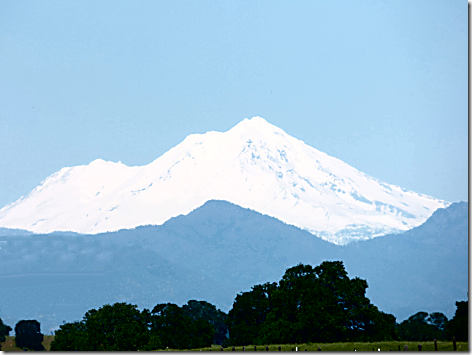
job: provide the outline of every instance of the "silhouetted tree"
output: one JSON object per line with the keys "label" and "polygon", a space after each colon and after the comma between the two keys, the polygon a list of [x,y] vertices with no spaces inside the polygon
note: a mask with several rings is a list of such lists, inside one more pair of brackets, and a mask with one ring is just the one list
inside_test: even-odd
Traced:
{"label": "silhouetted tree", "polygon": [[[10,331],[13,329],[7,325],[4,324],[1,318],[0,320],[0,343],[3,342],[5,342],[6,338],[6,336],[8,336]],[[1,344],[0,346],[0,351],[1,349]]]}
{"label": "silhouetted tree", "polygon": [[175,304],[168,303],[166,304],[159,304],[154,307],[151,313],[150,332],[153,342],[161,348],[184,349],[189,349],[210,346],[214,339],[215,330],[207,320],[202,319],[192,320],[192,318],[185,314],[184,310]]}
{"label": "silhouetted tree", "polygon": [[87,334],[87,342],[90,350],[97,351],[135,351],[140,350],[148,344],[149,340],[149,334],[146,322],[148,321],[149,311],[145,310],[141,313],[137,308],[137,306],[125,303],[116,303],[113,305],[106,305],[97,310],[93,309],[87,312],[84,317],[85,330]]}
{"label": "silhouetted tree", "polygon": [[272,295],[277,289],[277,283],[265,283],[267,284],[253,286],[251,291],[242,293],[237,295],[232,308],[229,312],[227,323],[230,335],[231,344],[236,345],[256,344],[260,336],[261,328],[266,319],[268,314],[272,309]]}
{"label": "silhouetted tree", "polygon": [[432,312],[427,319],[427,323],[432,325],[438,329],[437,333],[438,335],[436,339],[446,339],[446,328],[448,321],[448,319],[443,313],[439,312]]}
{"label": "silhouetted tree", "polygon": [[55,334],[55,338],[51,345],[51,350],[60,351],[129,351],[146,350],[149,342],[149,331],[148,326],[150,314],[149,310],[144,309],[142,313],[136,308],[138,306],[125,303],[116,303],[113,305],[105,305],[97,310],[93,309],[88,311],[81,322],[68,323],[61,325],[59,330]]}
{"label": "silhouetted tree", "polygon": [[435,312],[430,314],[426,321],[430,324],[434,325],[436,327],[442,331],[444,331],[446,327],[446,325],[448,321],[447,317],[442,313],[438,312]]}
{"label": "silhouetted tree", "polygon": [[21,320],[16,324],[15,329],[15,338],[16,346],[23,349],[25,348],[31,350],[40,351],[44,350],[44,346],[42,344],[43,339],[43,335],[40,331],[40,323],[35,320]]}
{"label": "silhouetted tree", "polygon": [[87,334],[85,330],[85,326],[84,322],[75,322],[73,323],[66,323],[60,326],[60,329],[55,332],[54,340],[51,344],[50,351],[86,351],[91,349],[87,341]]}
{"label": "silhouetted tree", "polygon": [[215,307],[215,306],[205,301],[190,300],[187,304],[182,306],[183,313],[190,317],[192,321],[201,320],[205,320],[209,322],[212,326],[215,331],[215,337],[212,343],[221,345],[226,339],[226,335],[228,331],[228,327],[225,323],[228,317],[228,315]]}
{"label": "silhouetted tree", "polygon": [[213,343],[215,336],[215,328],[211,325],[209,321],[202,319],[197,319],[191,323],[190,338],[190,345],[189,349],[201,348],[209,346]]}
{"label": "silhouetted tree", "polygon": [[456,303],[456,311],[454,317],[448,322],[446,326],[446,330],[447,338],[451,340],[454,335],[458,341],[468,341],[468,301],[461,301]]}
{"label": "silhouetted tree", "polygon": [[407,319],[398,325],[397,329],[400,339],[411,341],[431,341],[435,339],[444,339],[445,336],[444,329],[439,327],[444,327],[444,323],[448,319],[441,313],[435,312],[428,316],[428,312],[418,312]]}

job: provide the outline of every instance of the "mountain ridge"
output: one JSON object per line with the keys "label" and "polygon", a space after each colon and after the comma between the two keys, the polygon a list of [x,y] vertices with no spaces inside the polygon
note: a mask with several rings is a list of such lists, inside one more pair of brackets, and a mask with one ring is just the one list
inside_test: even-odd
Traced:
{"label": "mountain ridge", "polygon": [[188,214],[210,200],[224,200],[278,219],[336,244],[341,244],[407,230],[424,222],[437,208],[448,206],[447,202],[405,190],[397,186],[384,183],[361,172],[338,159],[309,146],[259,117],[245,119],[226,132],[211,131],[204,134],[192,134],[148,165],[128,167],[120,162],[114,163],[98,159],[87,165],[63,168],[46,179],[28,195],[0,209],[0,227],[17,228],[37,232],[68,231],[91,234],[136,227],[140,225],[161,225],[172,217]]}
{"label": "mountain ridge", "polygon": [[300,263],[316,266],[326,260],[342,260],[350,277],[359,277],[368,281],[367,297],[382,311],[394,314],[400,321],[419,311],[443,312],[450,318],[454,313],[454,304],[468,295],[468,203],[455,203],[448,207],[437,211],[422,225],[400,234],[389,235],[341,246],[320,239],[307,232],[278,220],[224,201],[209,201],[202,207],[185,216],[173,218],[160,226],[142,226],[132,229],[93,235],[74,235],[60,232],[46,235],[13,235],[0,237],[0,290],[2,305],[0,317],[11,325],[22,319],[37,319],[46,330],[56,327],[64,320],[70,321],[79,320],[87,310],[99,307],[107,303],[124,302],[136,304],[140,307],[152,308],[155,304],[170,302],[184,305],[189,299],[206,300],[226,312],[230,309],[237,294],[249,290],[252,285],[279,281],[286,269]]}

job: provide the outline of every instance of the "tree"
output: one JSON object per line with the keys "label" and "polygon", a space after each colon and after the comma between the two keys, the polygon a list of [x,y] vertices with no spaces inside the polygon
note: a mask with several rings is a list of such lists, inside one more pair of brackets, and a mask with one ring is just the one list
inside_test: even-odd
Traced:
{"label": "tree", "polygon": [[168,347],[174,349],[190,349],[190,341],[189,337],[191,321],[189,317],[185,316],[182,310],[178,305],[170,303],[165,304],[159,304],[154,307],[151,313],[153,315],[151,323],[151,335],[158,338],[162,349]]}
{"label": "tree", "polygon": [[428,313],[426,312],[420,311],[413,315],[408,318],[408,321],[413,322],[417,322],[426,323],[426,321],[428,317]]}
{"label": "tree", "polygon": [[334,262],[324,262],[316,267],[301,264],[288,269],[278,284],[255,285],[251,291],[238,295],[229,314],[228,324],[232,344],[237,345],[247,344],[316,342],[361,341],[387,340],[396,338],[395,317],[381,312],[364,296],[368,286],[366,281],[359,278],[349,279],[341,261]]}
{"label": "tree", "polygon": [[287,329],[289,331],[280,332],[274,337],[266,334],[266,340],[273,342],[281,341],[288,342],[326,342],[351,341],[366,341],[390,339],[395,337],[394,327],[395,323],[395,317],[378,311],[377,307],[371,305],[369,300],[364,296],[368,286],[366,281],[359,278],[350,279],[341,261],[333,262],[325,262],[314,268],[309,265],[302,264],[288,269],[280,282],[278,291],[274,293],[274,308],[268,318],[278,320],[280,330]]}
{"label": "tree", "polygon": [[[7,325],[4,324],[1,318],[0,320],[0,343],[3,342],[5,342],[6,338],[6,336],[8,336],[10,331],[13,329]],[[1,344],[0,346],[0,351],[1,349]]]}
{"label": "tree", "polygon": [[141,313],[134,304],[116,303],[112,305],[106,305],[97,310],[93,309],[88,311],[81,322],[67,323],[60,326],[51,345],[51,350],[60,351],[134,351],[143,350],[147,351],[164,348],[186,349],[209,346],[213,341],[215,333],[214,329],[208,321],[203,319],[193,320],[184,314],[183,310],[175,304],[163,304],[155,306],[152,313],[145,308]]}
{"label": "tree", "polygon": [[202,319],[197,319],[191,323],[190,340],[190,345],[189,349],[200,348],[209,346],[213,343],[215,336],[215,328],[211,325],[209,321]]}
{"label": "tree", "polygon": [[430,324],[434,325],[436,327],[442,331],[444,331],[446,327],[446,325],[448,321],[447,317],[442,313],[438,312],[435,312],[430,314],[426,321]]}
{"label": "tree", "polygon": [[446,333],[448,338],[451,339],[454,335],[458,341],[468,341],[468,301],[462,301],[460,302],[456,302],[456,311],[454,316],[446,325]]}
{"label": "tree", "polygon": [[16,324],[15,329],[15,338],[16,346],[20,348],[24,348],[37,351],[41,351],[44,350],[44,346],[42,344],[43,339],[43,335],[40,331],[40,323],[35,320],[21,320]]}
{"label": "tree", "polygon": [[51,344],[51,351],[84,351],[91,350],[87,341],[87,335],[84,322],[75,322],[73,323],[66,323],[60,326],[60,329],[55,332],[54,340]]}
{"label": "tree", "polygon": [[171,303],[159,304],[154,307],[151,313],[150,330],[151,337],[154,342],[154,346],[158,345],[160,348],[187,349],[210,346],[214,338],[215,330],[207,320],[201,319],[194,320],[186,314],[183,309],[176,305]]}
{"label": "tree", "polygon": [[272,308],[272,302],[271,298],[277,287],[277,283],[265,283],[267,284],[253,286],[251,291],[242,293],[237,295],[232,308],[229,313],[227,323],[231,339],[231,344],[236,345],[257,344],[260,334],[262,326],[268,314]]}
{"label": "tree", "polygon": [[213,305],[205,301],[190,300],[187,304],[182,306],[183,313],[190,317],[192,321],[201,320],[205,320],[209,322],[213,328],[215,332],[215,337],[213,343],[221,345],[227,339],[226,335],[228,331],[228,327],[225,323],[228,317],[229,316],[217,308]]}
{"label": "tree", "polygon": [[59,330],[56,331],[54,340],[51,345],[51,350],[59,351],[129,351],[146,350],[150,339],[148,326],[149,322],[150,314],[149,310],[144,309],[141,313],[138,309],[136,305],[121,303],[116,303],[113,305],[105,305],[97,310],[93,309],[88,311],[81,322],[67,323],[61,325]]}
{"label": "tree", "polygon": [[92,309],[85,314],[83,322],[87,338],[87,342],[88,350],[97,351],[136,351],[145,348],[149,341],[149,333],[147,325],[149,318],[149,311],[145,310],[141,313],[135,305],[123,303],[116,303],[113,305],[105,305],[98,310]]}
{"label": "tree", "polygon": [[397,328],[400,339],[412,341],[430,341],[436,339],[444,339],[444,332],[437,324],[441,325],[441,322],[448,319],[441,313],[436,312],[428,316],[428,312],[418,312],[399,324]]}

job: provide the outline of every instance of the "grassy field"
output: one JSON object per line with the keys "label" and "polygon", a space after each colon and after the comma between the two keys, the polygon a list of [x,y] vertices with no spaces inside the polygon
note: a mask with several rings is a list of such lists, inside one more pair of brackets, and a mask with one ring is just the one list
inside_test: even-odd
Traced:
{"label": "grassy field", "polygon": [[[418,342],[396,341],[391,341],[387,342],[359,343],[320,343],[298,344],[281,344],[281,351],[294,351],[297,346],[299,351],[318,351],[318,347],[323,351],[354,351],[355,348],[358,351],[373,351],[373,349],[383,351],[398,351],[398,347],[400,346],[401,351],[404,351],[404,346],[408,344],[408,351],[418,351],[418,344],[422,344],[422,351],[434,351],[434,342]],[[449,342],[437,341],[438,351],[453,351],[453,342]],[[468,351],[468,342],[457,342],[457,351]],[[278,345],[269,345],[269,351],[278,351]],[[250,351],[254,352],[254,345],[246,346],[245,351]],[[220,346],[214,345],[212,347],[212,351],[219,351],[221,350]],[[257,346],[257,351],[266,351],[266,346]],[[193,351],[207,351],[211,348],[203,348],[201,349],[193,349]],[[237,351],[242,351],[242,345],[234,348]],[[232,347],[224,348],[224,351],[232,351]]]}
{"label": "grassy field", "polygon": [[[7,336],[5,342],[0,343],[1,345],[1,351],[21,351],[23,350],[17,347],[16,346],[15,341],[15,337],[13,336]],[[49,351],[50,349],[51,343],[54,339],[54,335],[44,335],[43,341],[42,343],[46,350]]]}
{"label": "grassy field", "polygon": [[[404,351],[404,346],[408,344],[408,351],[418,351],[418,344],[422,344],[422,351],[434,351],[434,342],[415,342],[392,341],[388,342],[360,343],[320,343],[298,344],[281,344],[281,351],[294,351],[297,346],[299,351],[317,351],[319,347],[323,351],[354,351],[355,348],[358,351],[373,351],[373,349],[383,351],[398,351],[399,345],[401,351]],[[6,341],[1,343],[1,351],[20,351],[23,350],[15,346],[14,336],[7,336]],[[453,342],[448,342],[438,341],[438,351],[453,351]],[[54,339],[54,335],[44,335],[44,339],[42,343],[46,350],[50,350],[51,343]],[[457,351],[468,351],[468,342],[457,342]],[[269,345],[269,351],[278,351],[279,345]],[[245,351],[250,351],[254,352],[254,345],[245,346]],[[220,351],[221,347],[217,345],[212,345],[211,351]],[[256,351],[266,351],[266,346],[258,345]],[[209,351],[210,347],[206,348],[194,349],[190,351]],[[243,346],[237,346],[234,351],[242,351]],[[231,352],[233,347],[229,347],[222,350]],[[179,351],[177,350],[169,349],[164,351]]]}

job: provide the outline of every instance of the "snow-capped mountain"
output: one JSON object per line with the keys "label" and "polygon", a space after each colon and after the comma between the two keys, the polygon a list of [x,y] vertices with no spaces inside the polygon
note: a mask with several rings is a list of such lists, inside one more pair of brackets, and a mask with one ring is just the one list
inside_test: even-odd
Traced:
{"label": "snow-capped mountain", "polygon": [[148,165],[129,167],[121,163],[108,162],[98,159],[85,166],[67,167],[50,176],[30,193],[0,210],[0,227],[24,229],[39,233],[48,233],[54,231],[69,231],[92,234],[146,225],[159,225],[173,217],[190,212],[210,200],[223,200],[276,218],[284,222],[306,230],[328,241],[339,244],[407,230],[422,224],[437,208],[446,207],[449,203],[416,193],[382,182],[359,171],[338,159],[309,146],[259,117],[245,119],[227,132],[210,132],[190,135],[182,142]]}

